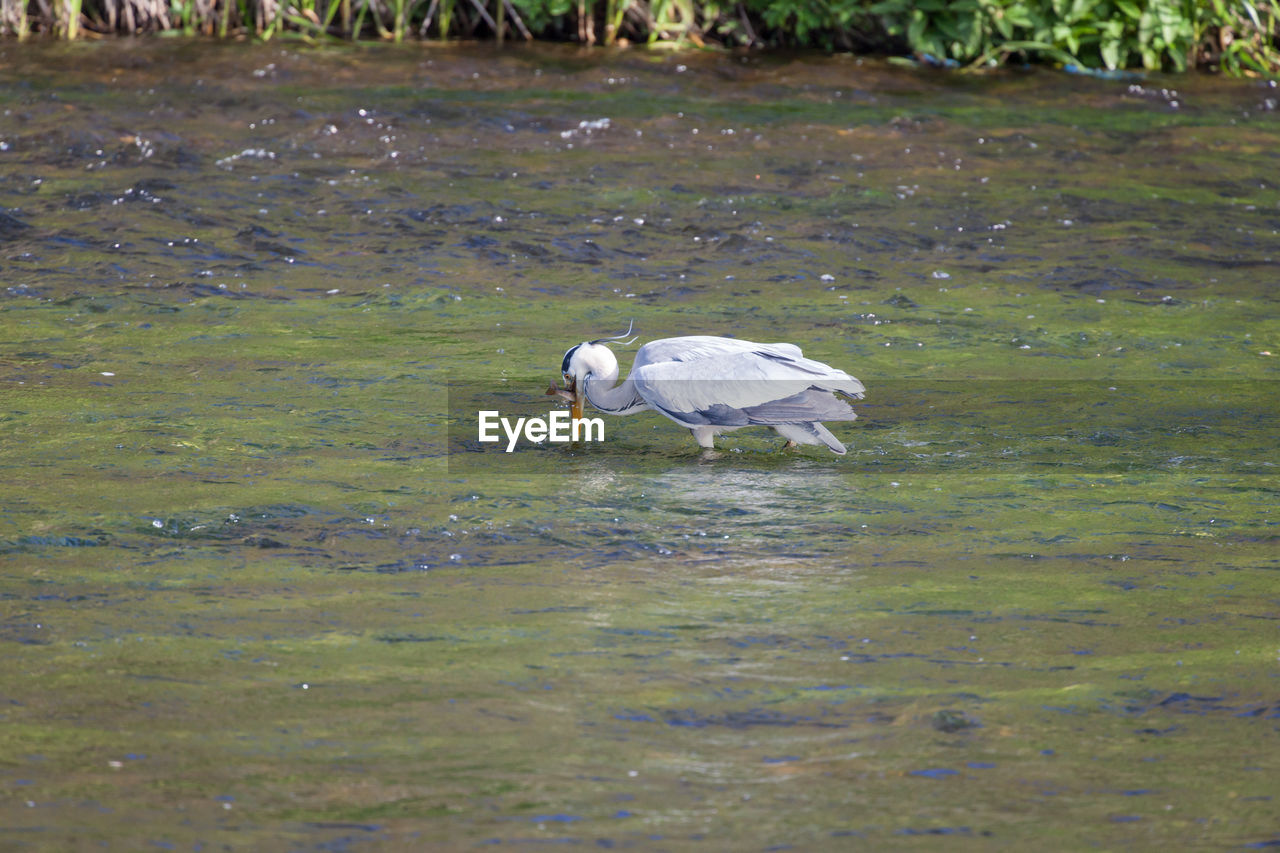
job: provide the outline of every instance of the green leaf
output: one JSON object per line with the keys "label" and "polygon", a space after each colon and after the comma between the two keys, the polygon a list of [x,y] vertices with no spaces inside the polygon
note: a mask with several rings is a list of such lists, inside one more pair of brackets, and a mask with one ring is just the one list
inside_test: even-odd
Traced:
{"label": "green leaf", "polygon": [[1177,43],[1184,19],[1173,9],[1162,5],[1157,8],[1156,15],[1158,19],[1162,37],[1165,45],[1170,46]]}
{"label": "green leaf", "polygon": [[1032,25],[1032,19],[1026,7],[1020,4],[1009,6],[1005,11],[1005,17],[1013,24],[1018,27],[1030,28]]}
{"label": "green leaf", "polygon": [[1093,10],[1097,5],[1098,0],[1074,0],[1070,11],[1066,18],[1071,23],[1075,23],[1090,17]]}
{"label": "green leaf", "polygon": [[1007,40],[1013,38],[1013,25],[1006,16],[1001,15],[994,18],[993,22],[996,28],[1002,37]]}
{"label": "green leaf", "polygon": [[1065,44],[1071,53],[1077,55],[1079,54],[1080,41],[1076,34],[1075,29],[1064,23],[1059,23],[1054,25],[1052,32],[1052,41],[1056,44]]}
{"label": "green leaf", "polygon": [[1138,23],[1138,40],[1140,49],[1145,49],[1149,46],[1153,36],[1156,22],[1155,17],[1149,8],[1143,11]]}
{"label": "green leaf", "polygon": [[964,59],[971,59],[984,52],[985,33],[979,18],[975,16],[970,19],[970,25],[963,44]]}
{"label": "green leaf", "polygon": [[1142,17],[1143,12],[1139,7],[1129,0],[1117,0],[1116,7],[1128,17],[1132,19],[1137,20]]}
{"label": "green leaf", "polygon": [[917,11],[912,14],[912,18],[907,29],[907,40],[910,46],[915,50],[924,50],[923,44],[925,31],[927,26],[927,20],[925,16]]}
{"label": "green leaf", "polygon": [[875,15],[890,15],[895,16],[900,15],[912,8],[911,4],[905,0],[882,0],[882,2],[877,3],[869,7],[868,11]]}
{"label": "green leaf", "polygon": [[1103,41],[1100,47],[1100,53],[1106,67],[1110,70],[1117,70],[1120,66],[1120,43],[1118,39],[1109,39]]}
{"label": "green leaf", "polygon": [[1254,6],[1249,0],[1243,0],[1242,5],[1251,19],[1255,27],[1259,30],[1263,30],[1264,27]]}

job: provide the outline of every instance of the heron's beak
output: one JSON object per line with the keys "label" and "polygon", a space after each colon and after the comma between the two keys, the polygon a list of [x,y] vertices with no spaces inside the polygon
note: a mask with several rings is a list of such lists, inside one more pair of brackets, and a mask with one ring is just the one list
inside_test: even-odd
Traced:
{"label": "heron's beak", "polygon": [[582,419],[584,407],[585,395],[584,389],[578,387],[573,376],[565,374],[566,388],[570,395],[571,422],[575,422]]}

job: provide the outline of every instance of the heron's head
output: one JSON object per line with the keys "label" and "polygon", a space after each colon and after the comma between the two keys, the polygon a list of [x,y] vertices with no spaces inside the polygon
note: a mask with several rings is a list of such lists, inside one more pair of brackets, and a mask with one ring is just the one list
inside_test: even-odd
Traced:
{"label": "heron's head", "polygon": [[618,363],[612,351],[602,343],[593,341],[580,343],[571,348],[565,353],[562,363],[562,374],[566,384],[565,389],[570,396],[572,418],[576,420],[582,417],[585,398],[585,383],[590,378],[598,378],[612,381],[618,374]]}

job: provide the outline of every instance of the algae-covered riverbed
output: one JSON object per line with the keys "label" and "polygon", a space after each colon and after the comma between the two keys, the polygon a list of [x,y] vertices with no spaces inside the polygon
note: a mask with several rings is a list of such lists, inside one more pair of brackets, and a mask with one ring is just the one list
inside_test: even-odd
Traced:
{"label": "algae-covered riverbed", "polygon": [[[937,76],[844,58],[431,48],[333,50],[143,43],[0,46],[0,641],[0,846],[12,850],[620,848],[643,849],[1249,849],[1280,844],[1280,561],[1276,547],[1280,234],[1280,94],[1269,84],[1190,77],[1101,82],[1045,72]],[[786,450],[766,431],[734,432],[706,459],[686,431],[653,414],[610,420],[599,444],[498,447],[473,440],[478,409],[544,416],[567,347],[622,330],[633,320],[641,340],[704,333],[794,343],[865,382],[859,421],[831,427],[850,451]]]}

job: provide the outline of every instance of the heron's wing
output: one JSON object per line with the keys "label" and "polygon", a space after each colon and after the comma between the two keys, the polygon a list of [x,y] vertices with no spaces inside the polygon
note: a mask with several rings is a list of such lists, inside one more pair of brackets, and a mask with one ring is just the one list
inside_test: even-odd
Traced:
{"label": "heron's wing", "polygon": [[786,398],[748,407],[742,410],[748,417],[749,423],[765,425],[807,423],[825,421],[852,421],[858,416],[847,403],[828,391],[812,386],[803,391]]}
{"label": "heron's wing", "polygon": [[[785,381],[792,380],[806,383],[795,390],[812,385],[860,399],[865,390],[861,382],[845,372],[826,364],[804,357],[799,347],[788,343],[761,344],[750,341],[710,336],[688,336],[654,341],[640,348],[631,373],[637,379],[654,378],[708,381],[739,380]],[[749,395],[744,403],[761,402],[761,398]]]}
{"label": "heron's wing", "polygon": [[848,406],[829,392],[838,391],[859,398],[864,390],[860,382],[842,371],[803,357],[794,345],[759,344],[729,339],[696,337],[669,339],[644,346],[630,375],[639,394],[649,403],[682,424],[738,425],[812,422],[822,420],[851,420],[856,416]]}
{"label": "heron's wing", "polygon": [[646,344],[638,351],[634,366],[639,367],[645,364],[668,361],[689,362],[707,358],[714,358],[759,350],[768,351],[787,358],[804,359],[800,347],[787,343],[763,344],[737,339],[712,336],[687,336],[656,340]]}

